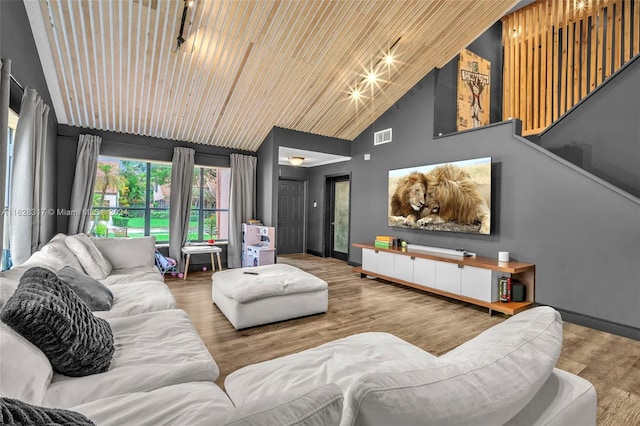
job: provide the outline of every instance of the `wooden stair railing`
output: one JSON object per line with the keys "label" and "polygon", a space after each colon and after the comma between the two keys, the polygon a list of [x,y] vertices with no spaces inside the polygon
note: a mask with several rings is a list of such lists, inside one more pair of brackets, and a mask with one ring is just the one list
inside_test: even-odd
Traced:
{"label": "wooden stair railing", "polygon": [[588,94],[633,57],[640,52],[640,0],[539,0],[502,18],[503,28],[504,68],[503,73],[503,119],[519,118],[522,122],[522,132],[524,136],[538,134]]}

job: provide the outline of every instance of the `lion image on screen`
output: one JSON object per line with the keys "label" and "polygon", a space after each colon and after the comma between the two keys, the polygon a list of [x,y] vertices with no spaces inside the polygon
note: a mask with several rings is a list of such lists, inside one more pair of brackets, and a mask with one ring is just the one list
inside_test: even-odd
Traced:
{"label": "lion image on screen", "polygon": [[426,197],[427,183],[426,176],[422,173],[416,172],[412,172],[400,180],[391,199],[391,209],[390,213],[395,222],[410,225],[415,224],[417,219],[419,219],[426,203]]}
{"label": "lion image on screen", "polygon": [[462,224],[469,224],[480,223],[479,234],[490,234],[490,210],[486,200],[481,193],[477,185],[468,173],[457,166],[452,164],[446,164],[435,168],[426,174],[427,185],[426,208],[422,210],[425,214],[416,222],[421,225],[431,223],[437,224],[453,221]]}
{"label": "lion image on screen", "polygon": [[464,233],[490,234],[491,222],[491,157],[485,157],[438,164],[432,164],[389,171],[388,203],[388,226],[434,231],[446,231]]}

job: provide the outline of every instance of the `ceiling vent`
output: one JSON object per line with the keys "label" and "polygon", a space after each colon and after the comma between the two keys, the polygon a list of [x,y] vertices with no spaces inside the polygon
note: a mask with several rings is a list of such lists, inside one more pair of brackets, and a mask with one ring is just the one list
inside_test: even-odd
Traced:
{"label": "ceiling vent", "polygon": [[374,146],[382,144],[391,142],[392,140],[392,128],[382,130],[374,133]]}

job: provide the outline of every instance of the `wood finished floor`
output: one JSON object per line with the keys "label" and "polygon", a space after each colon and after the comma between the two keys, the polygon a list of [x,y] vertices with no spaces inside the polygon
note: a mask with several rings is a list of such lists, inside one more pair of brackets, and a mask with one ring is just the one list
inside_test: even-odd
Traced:
{"label": "wood finished floor", "polygon": [[[329,309],[327,313],[236,331],[211,300],[211,272],[190,272],[186,281],[168,276],[166,282],[174,295],[180,308],[187,311],[204,342],[220,368],[220,376],[216,383],[223,388],[224,378],[233,371],[247,365],[300,351],[339,338],[366,331],[382,331],[391,333],[435,355],[441,355],[508,317],[501,314],[489,316],[486,309],[385,282],[360,278],[344,261],[301,254],[278,257],[278,262],[294,265],[327,281],[329,285]],[[563,350],[557,366],[585,378],[595,385],[598,396],[597,425],[640,425],[640,342],[565,322]]]}

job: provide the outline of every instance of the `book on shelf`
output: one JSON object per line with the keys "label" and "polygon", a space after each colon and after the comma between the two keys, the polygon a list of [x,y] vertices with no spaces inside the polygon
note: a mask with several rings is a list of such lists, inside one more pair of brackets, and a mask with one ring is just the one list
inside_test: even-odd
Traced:
{"label": "book on shelf", "polygon": [[395,238],[391,236],[387,236],[377,235],[375,239],[376,241],[387,242],[393,242]]}
{"label": "book on shelf", "polygon": [[374,246],[380,248],[388,248],[386,249],[393,247],[393,243],[392,242],[380,241],[376,240],[374,243]]}
{"label": "book on shelf", "polygon": [[511,277],[499,277],[499,298],[500,302],[511,302],[511,291],[512,281]]}

